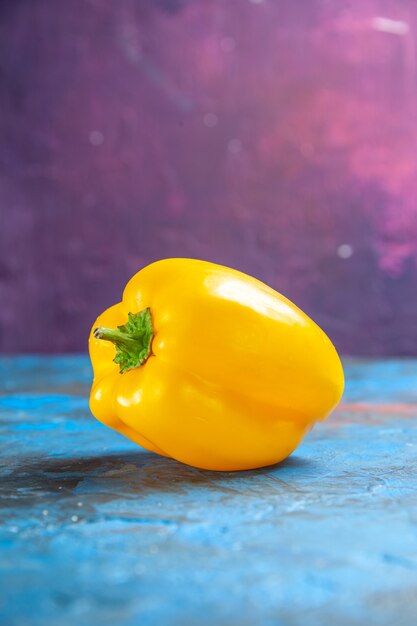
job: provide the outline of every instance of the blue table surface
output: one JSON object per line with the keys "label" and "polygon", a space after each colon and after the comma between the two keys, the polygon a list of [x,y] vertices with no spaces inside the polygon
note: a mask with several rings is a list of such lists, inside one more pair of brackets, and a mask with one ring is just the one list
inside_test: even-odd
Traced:
{"label": "blue table surface", "polygon": [[279,626],[416,625],[417,617],[417,361],[346,361],[347,386],[342,405],[325,423],[319,424],[292,456],[278,466],[241,473],[204,472],[146,452],[93,419],[87,406],[91,372],[85,356],[1,358],[0,365],[1,507],[0,598],[1,623],[8,626],[45,625],[154,625]]}

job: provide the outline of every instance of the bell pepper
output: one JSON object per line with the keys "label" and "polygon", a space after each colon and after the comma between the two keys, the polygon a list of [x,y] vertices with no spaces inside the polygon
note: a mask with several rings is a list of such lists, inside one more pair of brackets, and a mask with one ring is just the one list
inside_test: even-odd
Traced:
{"label": "bell pepper", "polygon": [[340,400],[344,384],[343,369],[335,348],[323,331],[306,315],[285,297],[258,280],[238,271],[203,261],[187,259],[164,259],[145,267],[128,282],[121,302],[111,307],[98,317],[90,333],[89,346],[94,373],[90,407],[96,418],[151,451],[203,469],[232,471],[256,468],[277,463],[290,455],[317,420],[323,420]]}

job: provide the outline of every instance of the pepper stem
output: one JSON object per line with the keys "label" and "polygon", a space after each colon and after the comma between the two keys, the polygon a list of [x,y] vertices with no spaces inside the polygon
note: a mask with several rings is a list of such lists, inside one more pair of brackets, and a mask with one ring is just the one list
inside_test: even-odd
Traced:
{"label": "pepper stem", "polygon": [[116,347],[116,357],[113,361],[120,365],[120,373],[139,367],[145,363],[151,353],[151,343],[154,334],[150,309],[147,308],[137,313],[129,313],[126,324],[119,326],[115,329],[99,327],[94,330],[93,334],[96,339],[112,342]]}

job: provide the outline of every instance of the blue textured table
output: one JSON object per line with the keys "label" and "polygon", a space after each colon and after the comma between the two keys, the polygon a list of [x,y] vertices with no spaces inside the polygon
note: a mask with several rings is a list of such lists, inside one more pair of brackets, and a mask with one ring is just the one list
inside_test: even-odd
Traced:
{"label": "blue textured table", "polygon": [[272,468],[235,474],[200,471],[145,452],[94,420],[89,413],[87,401],[91,373],[86,357],[46,358],[0,359],[1,477],[2,502],[0,612],[4,626],[165,625],[267,626],[378,625],[414,626],[417,622],[417,361],[347,363],[347,388],[342,406],[327,422],[317,427],[289,460]]}

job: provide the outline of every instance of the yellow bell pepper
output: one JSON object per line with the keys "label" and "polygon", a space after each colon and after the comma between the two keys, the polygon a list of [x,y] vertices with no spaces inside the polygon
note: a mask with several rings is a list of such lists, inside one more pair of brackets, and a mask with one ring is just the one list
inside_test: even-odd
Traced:
{"label": "yellow bell pepper", "polygon": [[90,405],[92,412],[98,420],[122,433],[144,448],[196,467],[213,470],[242,470],[275,464],[290,455],[316,421],[324,419],[340,400],[344,384],[343,369],[335,348],[321,329],[288,299],[256,279],[232,269],[206,262],[188,259],[165,259],[152,264],[139,271],[127,284],[121,302],[111,307],[98,317],[91,332],[89,345],[94,374]]}

